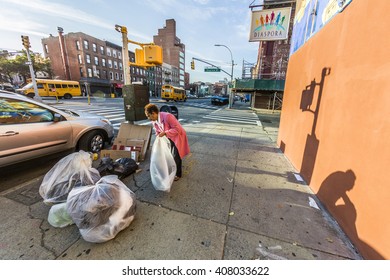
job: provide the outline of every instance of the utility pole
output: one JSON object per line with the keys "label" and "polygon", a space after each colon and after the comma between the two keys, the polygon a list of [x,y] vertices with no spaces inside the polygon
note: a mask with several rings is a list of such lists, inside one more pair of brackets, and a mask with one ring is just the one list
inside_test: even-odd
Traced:
{"label": "utility pole", "polygon": [[34,90],[34,99],[39,100],[37,101],[42,101],[42,99],[39,95],[34,73],[32,61],[31,62],[30,50],[29,50],[31,46],[30,45],[29,37],[27,36],[21,35],[23,46],[25,47],[27,55],[28,61],[26,64],[28,64],[32,81]]}
{"label": "utility pole", "polygon": [[[162,64],[163,60],[163,52],[161,47],[156,45],[153,43],[141,43],[130,40],[127,37],[127,29],[125,26],[115,25],[115,30],[122,34],[124,79],[124,85],[122,89],[124,102],[125,116],[125,120],[132,124],[136,121],[146,119],[144,110],[144,106],[149,103],[149,88],[145,85],[138,85],[132,84],[130,72],[130,66],[133,65],[139,67],[151,67]],[[129,62],[128,47],[129,43],[135,44],[141,47],[143,49],[135,49],[135,62]]]}
{"label": "utility pole", "polygon": [[118,25],[115,25],[115,30],[121,33],[122,35],[122,50],[123,58],[124,78],[124,84],[127,85],[132,84],[131,80],[129,63],[128,44],[127,31],[127,27]]}
{"label": "utility pole", "polygon": [[67,80],[71,80],[70,72],[69,68],[68,57],[66,48],[65,43],[63,32],[63,28],[61,27],[57,27],[58,32],[59,36],[59,41],[62,59],[63,63],[65,78]]}

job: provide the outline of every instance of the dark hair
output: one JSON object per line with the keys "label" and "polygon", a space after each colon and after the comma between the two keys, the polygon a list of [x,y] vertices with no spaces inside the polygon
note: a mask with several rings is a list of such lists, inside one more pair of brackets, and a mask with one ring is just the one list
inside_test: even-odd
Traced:
{"label": "dark hair", "polygon": [[150,103],[148,104],[144,107],[146,113],[149,114],[155,113],[159,113],[159,108],[155,105]]}

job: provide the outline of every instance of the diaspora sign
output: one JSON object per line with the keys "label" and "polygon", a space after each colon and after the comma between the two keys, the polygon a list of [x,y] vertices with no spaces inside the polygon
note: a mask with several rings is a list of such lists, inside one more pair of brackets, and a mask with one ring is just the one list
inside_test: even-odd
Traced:
{"label": "diaspora sign", "polygon": [[291,7],[284,8],[279,8],[264,10],[253,11],[252,16],[250,33],[249,42],[260,41],[286,40],[288,37],[289,28],[291,12]]}

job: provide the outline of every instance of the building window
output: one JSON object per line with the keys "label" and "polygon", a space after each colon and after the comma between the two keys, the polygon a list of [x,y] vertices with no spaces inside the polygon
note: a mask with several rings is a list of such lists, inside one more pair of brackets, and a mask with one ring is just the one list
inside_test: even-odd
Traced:
{"label": "building window", "polygon": [[87,69],[88,73],[88,77],[92,77],[92,69],[90,68]]}
{"label": "building window", "polygon": [[118,58],[121,59],[121,52],[118,52]]}
{"label": "building window", "polygon": [[102,58],[102,66],[105,67],[106,67],[106,59],[104,58]]}
{"label": "building window", "polygon": [[119,80],[119,75],[116,71],[115,74],[115,80]]}
{"label": "building window", "polygon": [[103,79],[107,79],[107,71],[103,70],[103,74],[101,78]]}
{"label": "building window", "polygon": [[114,77],[113,72],[109,72],[110,78],[110,80],[114,80]]}
{"label": "building window", "polygon": [[99,78],[100,78],[100,71],[98,68],[96,71],[96,77]]}
{"label": "building window", "polygon": [[89,44],[87,40],[84,40],[84,49],[87,49],[85,50],[89,49]]}
{"label": "building window", "polygon": [[123,70],[123,67],[121,62],[119,62],[119,69],[122,70]]}
{"label": "building window", "polygon": [[114,58],[117,58],[117,51],[115,50],[114,49],[112,54]]}
{"label": "building window", "polygon": [[80,47],[80,43],[77,39],[76,44],[76,49],[78,50],[82,49]]}
{"label": "building window", "polygon": [[104,47],[102,46],[100,46],[100,52],[103,56],[104,54]]}
{"label": "building window", "polygon": [[46,53],[47,53],[48,55],[49,51],[47,44],[44,45]]}
{"label": "building window", "polygon": [[86,54],[86,63],[91,63],[91,59],[89,54]]}
{"label": "building window", "polygon": [[111,56],[111,49],[109,48],[107,48],[107,56]]}
{"label": "building window", "polygon": [[123,81],[123,74],[120,74],[120,80]]}
{"label": "building window", "polygon": [[108,61],[108,67],[111,68],[112,68],[112,61],[110,58]]}
{"label": "building window", "polygon": [[118,69],[118,65],[117,61],[114,61],[114,69]]}
{"label": "building window", "polygon": [[94,59],[94,61],[95,65],[99,65],[99,58],[95,56]]}
{"label": "building window", "polygon": [[83,69],[84,68],[80,67],[80,76],[83,77],[84,76],[83,73]]}
{"label": "building window", "polygon": [[96,52],[97,52],[97,46],[94,42],[92,45],[93,47],[93,51]]}
{"label": "building window", "polygon": [[82,57],[79,53],[78,55],[78,58],[79,64],[82,64]]}

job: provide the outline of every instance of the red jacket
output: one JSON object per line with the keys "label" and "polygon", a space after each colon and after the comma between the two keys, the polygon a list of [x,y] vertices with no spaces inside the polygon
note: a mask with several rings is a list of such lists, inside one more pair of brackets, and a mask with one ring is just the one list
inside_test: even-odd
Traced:
{"label": "red jacket", "polygon": [[[174,115],[166,112],[159,112],[159,120],[163,125],[166,136],[174,142],[178,150],[180,157],[182,158],[190,153],[190,149],[187,137],[186,132]],[[156,122],[152,122],[154,127],[156,135],[163,131]]]}

